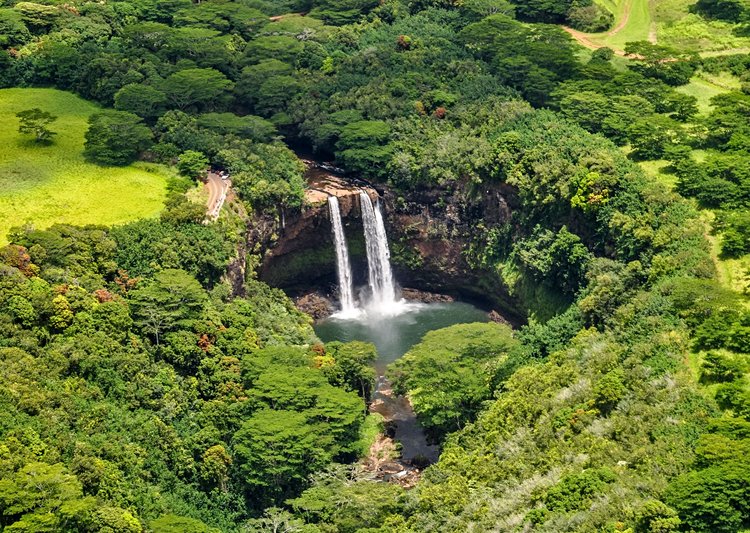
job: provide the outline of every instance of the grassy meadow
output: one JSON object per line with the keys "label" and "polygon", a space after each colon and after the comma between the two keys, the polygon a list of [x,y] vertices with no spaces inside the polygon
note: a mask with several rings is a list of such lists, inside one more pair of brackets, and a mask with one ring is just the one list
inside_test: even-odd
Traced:
{"label": "grassy meadow", "polygon": [[702,55],[712,55],[721,51],[738,50],[750,46],[750,37],[742,35],[737,24],[716,20],[710,20],[689,11],[697,0],[660,0],[651,3],[651,9],[657,28],[658,43],[680,49],[698,52]]}
{"label": "grassy meadow", "polygon": [[[605,45],[615,49],[624,49],[627,42],[648,40],[651,23],[651,16],[648,0],[621,0],[615,11],[615,23],[612,29],[602,35],[602,41]],[[613,35],[609,35],[619,27],[625,16],[629,14],[623,27]]]}
{"label": "grassy meadow", "polygon": [[739,88],[739,80],[726,73],[722,73],[719,77],[701,71],[689,81],[690,83],[676,88],[676,91],[687,95],[694,96],[697,100],[698,109],[700,114],[707,115],[712,108],[711,101],[713,97]]}
{"label": "grassy meadow", "polygon": [[587,34],[588,39],[593,43],[622,51],[628,42],[647,40],[682,50],[698,52],[706,56],[727,53],[746,53],[750,46],[750,36],[742,35],[737,24],[707,19],[689,11],[696,0],[596,0],[603,6],[610,10],[615,16],[615,21],[611,29],[602,33]]}
{"label": "grassy meadow", "polygon": [[615,50],[622,50],[628,42],[648,40],[651,23],[651,17],[648,0],[601,0],[598,2],[612,12],[615,17],[615,21],[611,29],[604,32],[587,34],[588,39],[597,45],[610,47]]}
{"label": "grassy meadow", "polygon": [[[86,162],[82,155],[83,146],[88,117],[99,109],[95,105],[67,92],[51,89],[16,88],[0,90],[0,122],[4,127],[3,141],[0,145],[0,244],[7,244],[7,232],[13,227],[30,223],[39,228],[44,228],[58,222],[78,224],[99,224],[112,225],[155,215],[161,210],[165,196],[168,170],[158,165],[140,163],[126,167],[102,167]],[[36,107],[55,115],[59,118],[49,126],[51,130],[57,132],[51,145],[37,145],[30,135],[19,135],[16,112]]]}

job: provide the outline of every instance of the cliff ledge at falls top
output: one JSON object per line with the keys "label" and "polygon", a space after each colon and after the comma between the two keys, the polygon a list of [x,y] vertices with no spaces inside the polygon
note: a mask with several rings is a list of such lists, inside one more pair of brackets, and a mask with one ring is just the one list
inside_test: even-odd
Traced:
{"label": "cliff ledge at falls top", "polygon": [[322,168],[310,165],[305,174],[307,184],[304,206],[299,210],[290,210],[279,215],[256,213],[248,225],[247,250],[260,251],[261,259],[258,270],[259,278],[273,286],[283,288],[292,294],[312,288],[335,284],[335,267],[336,263],[328,204],[329,195],[338,197],[350,252],[359,272],[366,263],[360,208],[360,192],[364,191],[374,202],[378,197],[378,193],[374,188],[341,178]]}
{"label": "cliff ledge at falls top", "polygon": [[[329,196],[337,196],[342,204],[342,199],[359,196],[360,191],[364,191],[374,200],[378,197],[378,193],[372,187],[366,186],[360,186],[337,176],[321,170],[310,168],[306,174],[306,180],[309,186],[305,191],[305,203],[311,206],[320,206],[326,203]],[[352,208],[348,206],[347,213]]]}

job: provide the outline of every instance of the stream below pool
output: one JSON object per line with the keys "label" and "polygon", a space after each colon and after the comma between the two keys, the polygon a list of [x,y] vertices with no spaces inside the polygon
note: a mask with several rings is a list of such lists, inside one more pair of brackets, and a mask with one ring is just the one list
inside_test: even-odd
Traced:
{"label": "stream below pool", "polygon": [[440,454],[438,446],[429,444],[407,398],[393,395],[389,381],[383,376],[387,365],[407,353],[427,332],[460,323],[485,322],[489,320],[486,312],[466,302],[422,303],[399,302],[398,307],[388,313],[381,313],[364,311],[353,316],[334,316],[318,321],[314,326],[315,332],[323,342],[337,341],[346,342],[357,340],[371,342],[377,347],[378,357],[374,365],[378,376],[370,410],[383,415],[393,432],[393,437],[401,446],[401,463],[405,465],[424,461],[435,462]]}

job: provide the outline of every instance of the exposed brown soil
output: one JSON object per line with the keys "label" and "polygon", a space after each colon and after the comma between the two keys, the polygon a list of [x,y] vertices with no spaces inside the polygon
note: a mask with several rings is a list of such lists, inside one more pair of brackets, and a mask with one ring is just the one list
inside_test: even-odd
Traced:
{"label": "exposed brown soil", "polygon": [[617,26],[611,30],[608,34],[609,36],[613,36],[620,32],[623,28],[627,25],[631,11],[632,5],[632,0],[626,4],[624,11],[623,16]]}
{"label": "exposed brown soil", "polygon": [[[594,50],[605,47],[603,45],[592,42],[589,37],[584,33],[574,29],[567,26],[562,26],[562,29],[568,33],[579,43],[585,47],[589,49]],[[614,54],[623,57],[630,57],[623,50],[613,49]]]}

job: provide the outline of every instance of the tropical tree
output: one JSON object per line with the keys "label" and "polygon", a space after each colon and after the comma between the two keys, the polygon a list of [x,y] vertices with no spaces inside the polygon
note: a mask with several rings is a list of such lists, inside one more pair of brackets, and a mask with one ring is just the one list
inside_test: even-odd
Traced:
{"label": "tropical tree", "polygon": [[164,93],[153,87],[141,84],[130,84],[121,88],[114,96],[114,107],[119,110],[133,113],[144,118],[149,118],[159,115],[166,101],[166,97]]}
{"label": "tropical tree", "polygon": [[49,143],[56,132],[51,131],[47,126],[56,120],[58,117],[48,112],[37,108],[22,111],[16,114],[19,119],[19,133],[24,134],[31,134],[35,136],[35,142],[40,143]]}
{"label": "tropical tree", "polygon": [[343,127],[336,145],[337,149],[336,156],[347,167],[372,177],[377,177],[385,173],[384,168],[392,152],[391,147],[387,144],[391,131],[390,125],[383,121],[359,121],[347,125]]}
{"label": "tropical tree", "polygon": [[208,158],[201,152],[191,150],[187,150],[180,155],[178,159],[178,169],[184,176],[192,178],[201,177],[205,175],[209,162]]}
{"label": "tropical tree", "polygon": [[162,88],[171,104],[179,109],[187,109],[191,107],[212,108],[219,107],[233,86],[232,82],[222,73],[212,68],[191,68],[176,72],[163,81]]}
{"label": "tropical tree", "polygon": [[508,354],[517,344],[509,327],[493,323],[458,324],[457,325],[427,333],[421,342],[390,367],[389,375],[398,394],[408,394],[415,411],[420,421],[432,437],[438,439],[461,427],[475,416],[484,401],[491,397],[494,375],[507,359]]}
{"label": "tropical tree", "polygon": [[233,439],[234,456],[240,478],[250,493],[256,497],[258,503],[265,504],[282,501],[286,498],[295,494],[305,485],[308,475],[330,461],[328,449],[331,443],[329,438],[320,434],[314,425],[309,424],[305,414],[293,411],[265,409],[257,412],[244,423]]}
{"label": "tropical tree", "polygon": [[133,290],[129,295],[129,299],[134,311],[136,321],[146,332],[152,336],[158,346],[163,333],[200,315],[207,303],[207,295],[198,282],[185,271],[174,269],[168,269],[157,273],[151,283]]}
{"label": "tropical tree", "polygon": [[5,47],[18,45],[27,42],[31,37],[30,33],[23,22],[19,13],[11,9],[0,9],[0,46]]}
{"label": "tropical tree", "polygon": [[140,153],[150,146],[152,141],[152,134],[150,129],[143,123],[140,117],[132,113],[121,111],[106,111],[92,115],[89,119],[89,128],[85,135],[84,155],[93,162],[104,165],[127,165],[136,159]]}
{"label": "tropical tree", "polygon": [[149,529],[155,533],[219,533],[219,529],[208,526],[201,521],[193,518],[185,517],[169,514],[149,522]]}
{"label": "tropical tree", "polygon": [[676,86],[687,84],[697,67],[697,58],[691,55],[682,53],[675,49],[660,45],[656,45],[647,41],[629,42],[625,48],[625,52],[634,58],[633,64],[629,65],[629,68],[646,76],[662,80],[669,85]]}

